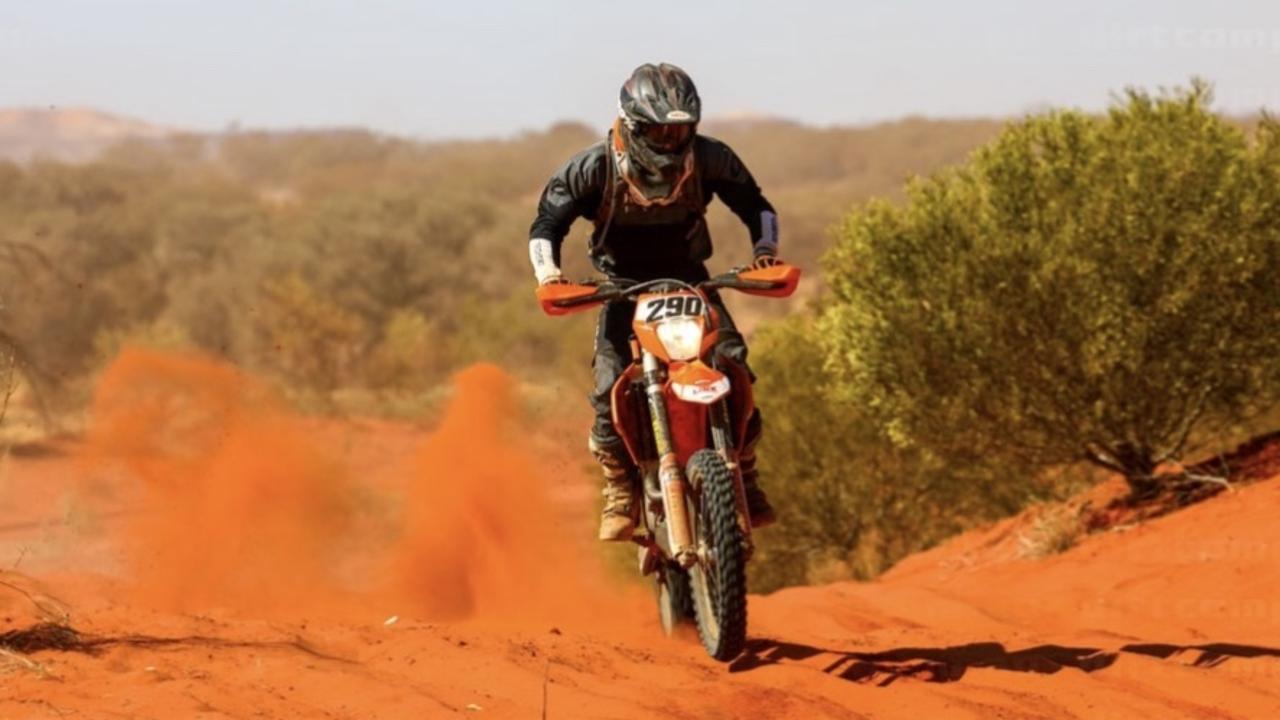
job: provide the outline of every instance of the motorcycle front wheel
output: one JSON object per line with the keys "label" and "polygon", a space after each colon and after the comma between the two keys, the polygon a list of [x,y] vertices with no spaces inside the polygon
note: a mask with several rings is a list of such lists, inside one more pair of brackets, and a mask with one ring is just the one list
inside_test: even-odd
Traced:
{"label": "motorcycle front wheel", "polygon": [[686,470],[691,486],[699,488],[698,499],[690,498],[690,517],[694,527],[693,536],[701,559],[689,569],[696,620],[701,641],[708,654],[717,660],[727,662],[737,657],[745,647],[747,609],[744,537],[738,524],[734,476],[721,456],[712,449],[698,450],[690,459]]}
{"label": "motorcycle front wheel", "polygon": [[692,624],[694,617],[694,609],[689,574],[676,563],[666,561],[656,574],[656,589],[660,620],[664,633],[670,637],[680,625]]}

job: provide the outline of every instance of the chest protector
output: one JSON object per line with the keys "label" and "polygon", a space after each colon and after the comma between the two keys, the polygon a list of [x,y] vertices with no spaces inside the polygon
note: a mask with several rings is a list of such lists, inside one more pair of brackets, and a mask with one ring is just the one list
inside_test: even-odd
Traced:
{"label": "chest protector", "polygon": [[699,263],[711,255],[711,243],[705,219],[706,206],[695,148],[691,147],[684,158],[685,167],[671,194],[664,198],[648,199],[623,176],[619,165],[625,161],[625,151],[616,136],[611,132],[608,146],[611,151],[607,164],[607,180],[595,221],[596,230],[592,244],[592,255],[600,257],[613,255],[609,248],[616,248],[620,255],[630,256],[644,252],[643,248],[620,248],[621,244],[654,241],[659,237],[664,245],[677,242],[688,248],[686,260]]}

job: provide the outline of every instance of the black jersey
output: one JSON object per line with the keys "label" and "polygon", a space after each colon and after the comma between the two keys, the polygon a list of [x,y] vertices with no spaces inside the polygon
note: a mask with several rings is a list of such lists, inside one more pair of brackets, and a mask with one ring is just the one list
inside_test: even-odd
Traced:
{"label": "black jersey", "polygon": [[620,179],[607,141],[596,144],[574,156],[551,177],[540,198],[537,215],[530,230],[531,240],[549,240],[557,266],[563,240],[574,220],[582,216],[595,224],[588,253],[599,271],[640,280],[699,266],[713,252],[704,216],[706,202],[716,195],[747,225],[755,254],[776,252],[777,228],[774,210],[747,169],[732,149],[718,140],[700,135],[694,138],[693,185],[680,202],[642,207],[628,203],[624,180]]}

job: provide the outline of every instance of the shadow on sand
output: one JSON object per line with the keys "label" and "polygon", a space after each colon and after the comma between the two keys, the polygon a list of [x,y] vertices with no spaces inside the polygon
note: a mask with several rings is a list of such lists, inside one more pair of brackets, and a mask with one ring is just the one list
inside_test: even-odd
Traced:
{"label": "shadow on sand", "polygon": [[877,652],[846,652],[827,650],[802,644],[766,639],[749,640],[744,654],[730,665],[730,672],[742,672],[766,665],[806,661],[816,658],[830,658],[821,671],[845,680],[886,686],[903,677],[933,682],[953,682],[961,679],[969,668],[986,667],[1019,672],[1054,673],[1065,667],[1072,667],[1091,672],[1108,666],[1116,660],[1116,653],[1097,649],[1043,645],[1010,652],[1000,643],[988,642],[938,648],[901,648]]}
{"label": "shadow on sand", "polygon": [[1148,643],[1146,644],[1130,644],[1121,648],[1122,652],[1146,655],[1163,659],[1167,659],[1176,654],[1192,651],[1199,652],[1199,657],[1193,660],[1189,664],[1196,667],[1215,667],[1232,658],[1250,658],[1269,657],[1280,658],[1280,649],[1256,646],[1227,643],[1212,643],[1193,645],[1184,645]]}
{"label": "shadow on sand", "polygon": [[1166,659],[1185,651],[1199,651],[1201,655],[1189,664],[1198,667],[1214,667],[1230,658],[1280,657],[1280,649],[1222,643],[1186,646],[1169,644],[1130,644],[1115,650],[1055,645],[1040,645],[1012,652],[996,641],[937,648],[900,648],[877,652],[848,652],[823,649],[802,644],[769,639],[749,640],[743,655],[729,665],[730,672],[745,672],[762,666],[804,662],[813,660],[826,661],[821,672],[849,681],[886,686],[901,678],[908,677],[929,682],[954,682],[960,680],[970,668],[989,668],[1006,671],[1051,674],[1068,667],[1091,673],[1112,665],[1122,652]]}

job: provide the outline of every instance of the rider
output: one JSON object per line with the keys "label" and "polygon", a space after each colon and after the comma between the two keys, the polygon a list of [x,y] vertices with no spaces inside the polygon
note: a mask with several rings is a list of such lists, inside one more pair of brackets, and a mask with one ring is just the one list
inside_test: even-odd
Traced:
{"label": "rider", "polygon": [[[691,78],[678,67],[666,63],[640,65],[620,89],[619,114],[605,140],[575,155],[551,177],[543,192],[530,233],[530,258],[539,284],[564,283],[559,265],[562,242],[575,218],[586,217],[595,223],[588,252],[594,267],[608,276],[641,281],[658,278],[674,278],[694,284],[710,277],[703,263],[713,253],[704,213],[712,194],[718,195],[748,228],[753,246],[753,268],[775,265],[778,242],[776,213],[738,156],[724,143],[695,133],[700,117],[700,100]],[[635,527],[637,504],[633,503],[631,476],[636,470],[611,420],[611,387],[632,361],[629,338],[635,303],[618,301],[603,306],[597,325],[593,364],[596,386],[589,396],[597,416],[589,436],[589,449],[603,469],[605,502],[600,531],[601,540],[627,540]],[[759,528],[775,521],[774,512],[758,483],[754,450],[762,429],[758,410],[751,418],[739,458],[752,525]],[[745,365],[748,350],[720,298],[713,290],[708,299],[720,317],[720,340],[715,352]]]}

